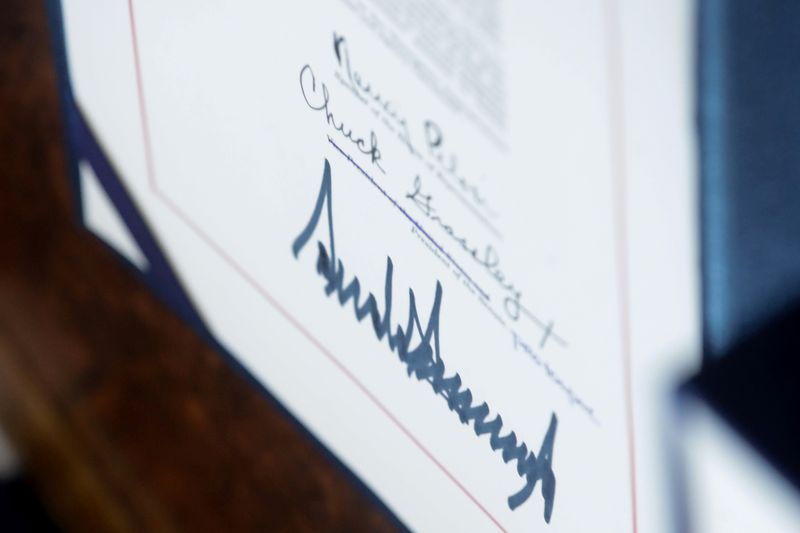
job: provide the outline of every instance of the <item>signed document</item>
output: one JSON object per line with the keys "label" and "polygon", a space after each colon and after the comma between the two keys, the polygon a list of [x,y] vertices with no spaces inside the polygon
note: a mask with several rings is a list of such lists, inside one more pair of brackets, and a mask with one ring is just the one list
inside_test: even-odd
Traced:
{"label": "signed document", "polygon": [[[661,426],[659,399],[666,395],[665,376],[691,362],[698,349],[693,201],[690,5],[682,0],[649,7],[633,1],[322,0],[297,2],[112,0],[101,2],[66,0],[62,5],[70,84],[77,108],[215,340],[411,529],[437,531],[658,531],[669,526],[667,479],[660,446],[670,429]],[[145,272],[152,264],[104,205],[92,163],[80,162],[84,220]]]}

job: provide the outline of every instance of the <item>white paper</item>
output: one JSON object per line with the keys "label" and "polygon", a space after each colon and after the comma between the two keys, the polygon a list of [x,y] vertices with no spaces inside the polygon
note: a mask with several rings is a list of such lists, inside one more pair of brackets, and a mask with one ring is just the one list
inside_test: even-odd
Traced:
{"label": "white paper", "polygon": [[[516,2],[340,0],[293,3],[123,0],[102,3],[73,0],[64,3],[70,77],[77,103],[157,237],[210,330],[237,359],[413,530],[655,531],[668,525],[659,449],[658,406],[674,373],[698,353],[691,129],[689,7],[684,1],[649,7],[632,2]],[[501,438],[513,431],[518,445],[525,442],[525,461],[516,461],[506,440],[508,464],[487,435],[476,436],[474,419],[463,424],[440,387],[457,373],[474,407],[487,403],[488,413],[476,414]],[[341,305],[339,295],[357,277],[360,308],[374,294],[376,319],[357,320],[352,298]],[[396,330],[409,331],[411,290],[420,324],[407,342]],[[529,497],[517,493],[535,479]],[[391,314],[387,317],[387,286],[391,287]],[[344,269],[323,260],[335,256]]]}

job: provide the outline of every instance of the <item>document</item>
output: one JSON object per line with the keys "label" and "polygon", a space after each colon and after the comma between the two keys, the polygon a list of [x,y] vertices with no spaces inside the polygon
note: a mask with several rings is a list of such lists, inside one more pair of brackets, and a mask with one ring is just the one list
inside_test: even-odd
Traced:
{"label": "document", "polygon": [[[658,446],[668,429],[660,426],[658,399],[666,395],[666,377],[699,354],[694,240],[690,6],[684,0],[651,7],[634,1],[312,0],[297,2],[108,0],[66,0],[62,4],[70,83],[75,103],[215,340],[411,529],[426,531],[657,531],[669,525],[666,478]],[[92,202],[84,201],[84,220],[145,271],[150,267],[121,229]],[[89,195],[97,168],[80,166],[84,195]]]}

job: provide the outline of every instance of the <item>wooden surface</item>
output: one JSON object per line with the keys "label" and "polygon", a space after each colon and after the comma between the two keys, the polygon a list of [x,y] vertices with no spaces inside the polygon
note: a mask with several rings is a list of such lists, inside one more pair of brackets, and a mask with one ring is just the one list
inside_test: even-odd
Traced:
{"label": "wooden surface", "polygon": [[75,223],[45,10],[41,1],[4,0],[0,9],[0,420],[17,446],[45,502],[58,521],[68,530],[221,531],[393,530],[394,523],[294,425],[150,294],[138,279],[99,242]]}

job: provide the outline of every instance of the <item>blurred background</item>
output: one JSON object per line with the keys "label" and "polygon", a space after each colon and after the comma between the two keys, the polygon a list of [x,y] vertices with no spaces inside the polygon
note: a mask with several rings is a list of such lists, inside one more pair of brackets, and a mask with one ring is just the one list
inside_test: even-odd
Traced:
{"label": "blurred background", "polygon": [[317,531],[322,523],[326,529],[345,531],[392,531],[401,527],[285,415],[280,407],[265,399],[146,289],[138,277],[94,237],[79,226],[70,179],[46,1],[4,0],[0,6],[0,429],[0,531],[265,531]]}
{"label": "blurred background", "polygon": [[[403,527],[284,414],[282,408],[256,391],[142,285],[136,275],[79,225],[72,191],[46,5],[40,1],[4,0],[0,9],[0,531],[240,531],[393,531]],[[675,386],[670,437],[674,531],[800,531],[800,362],[800,43],[800,7],[790,2],[730,2],[704,0],[697,3],[697,107],[703,259],[704,364],[699,374]]]}

